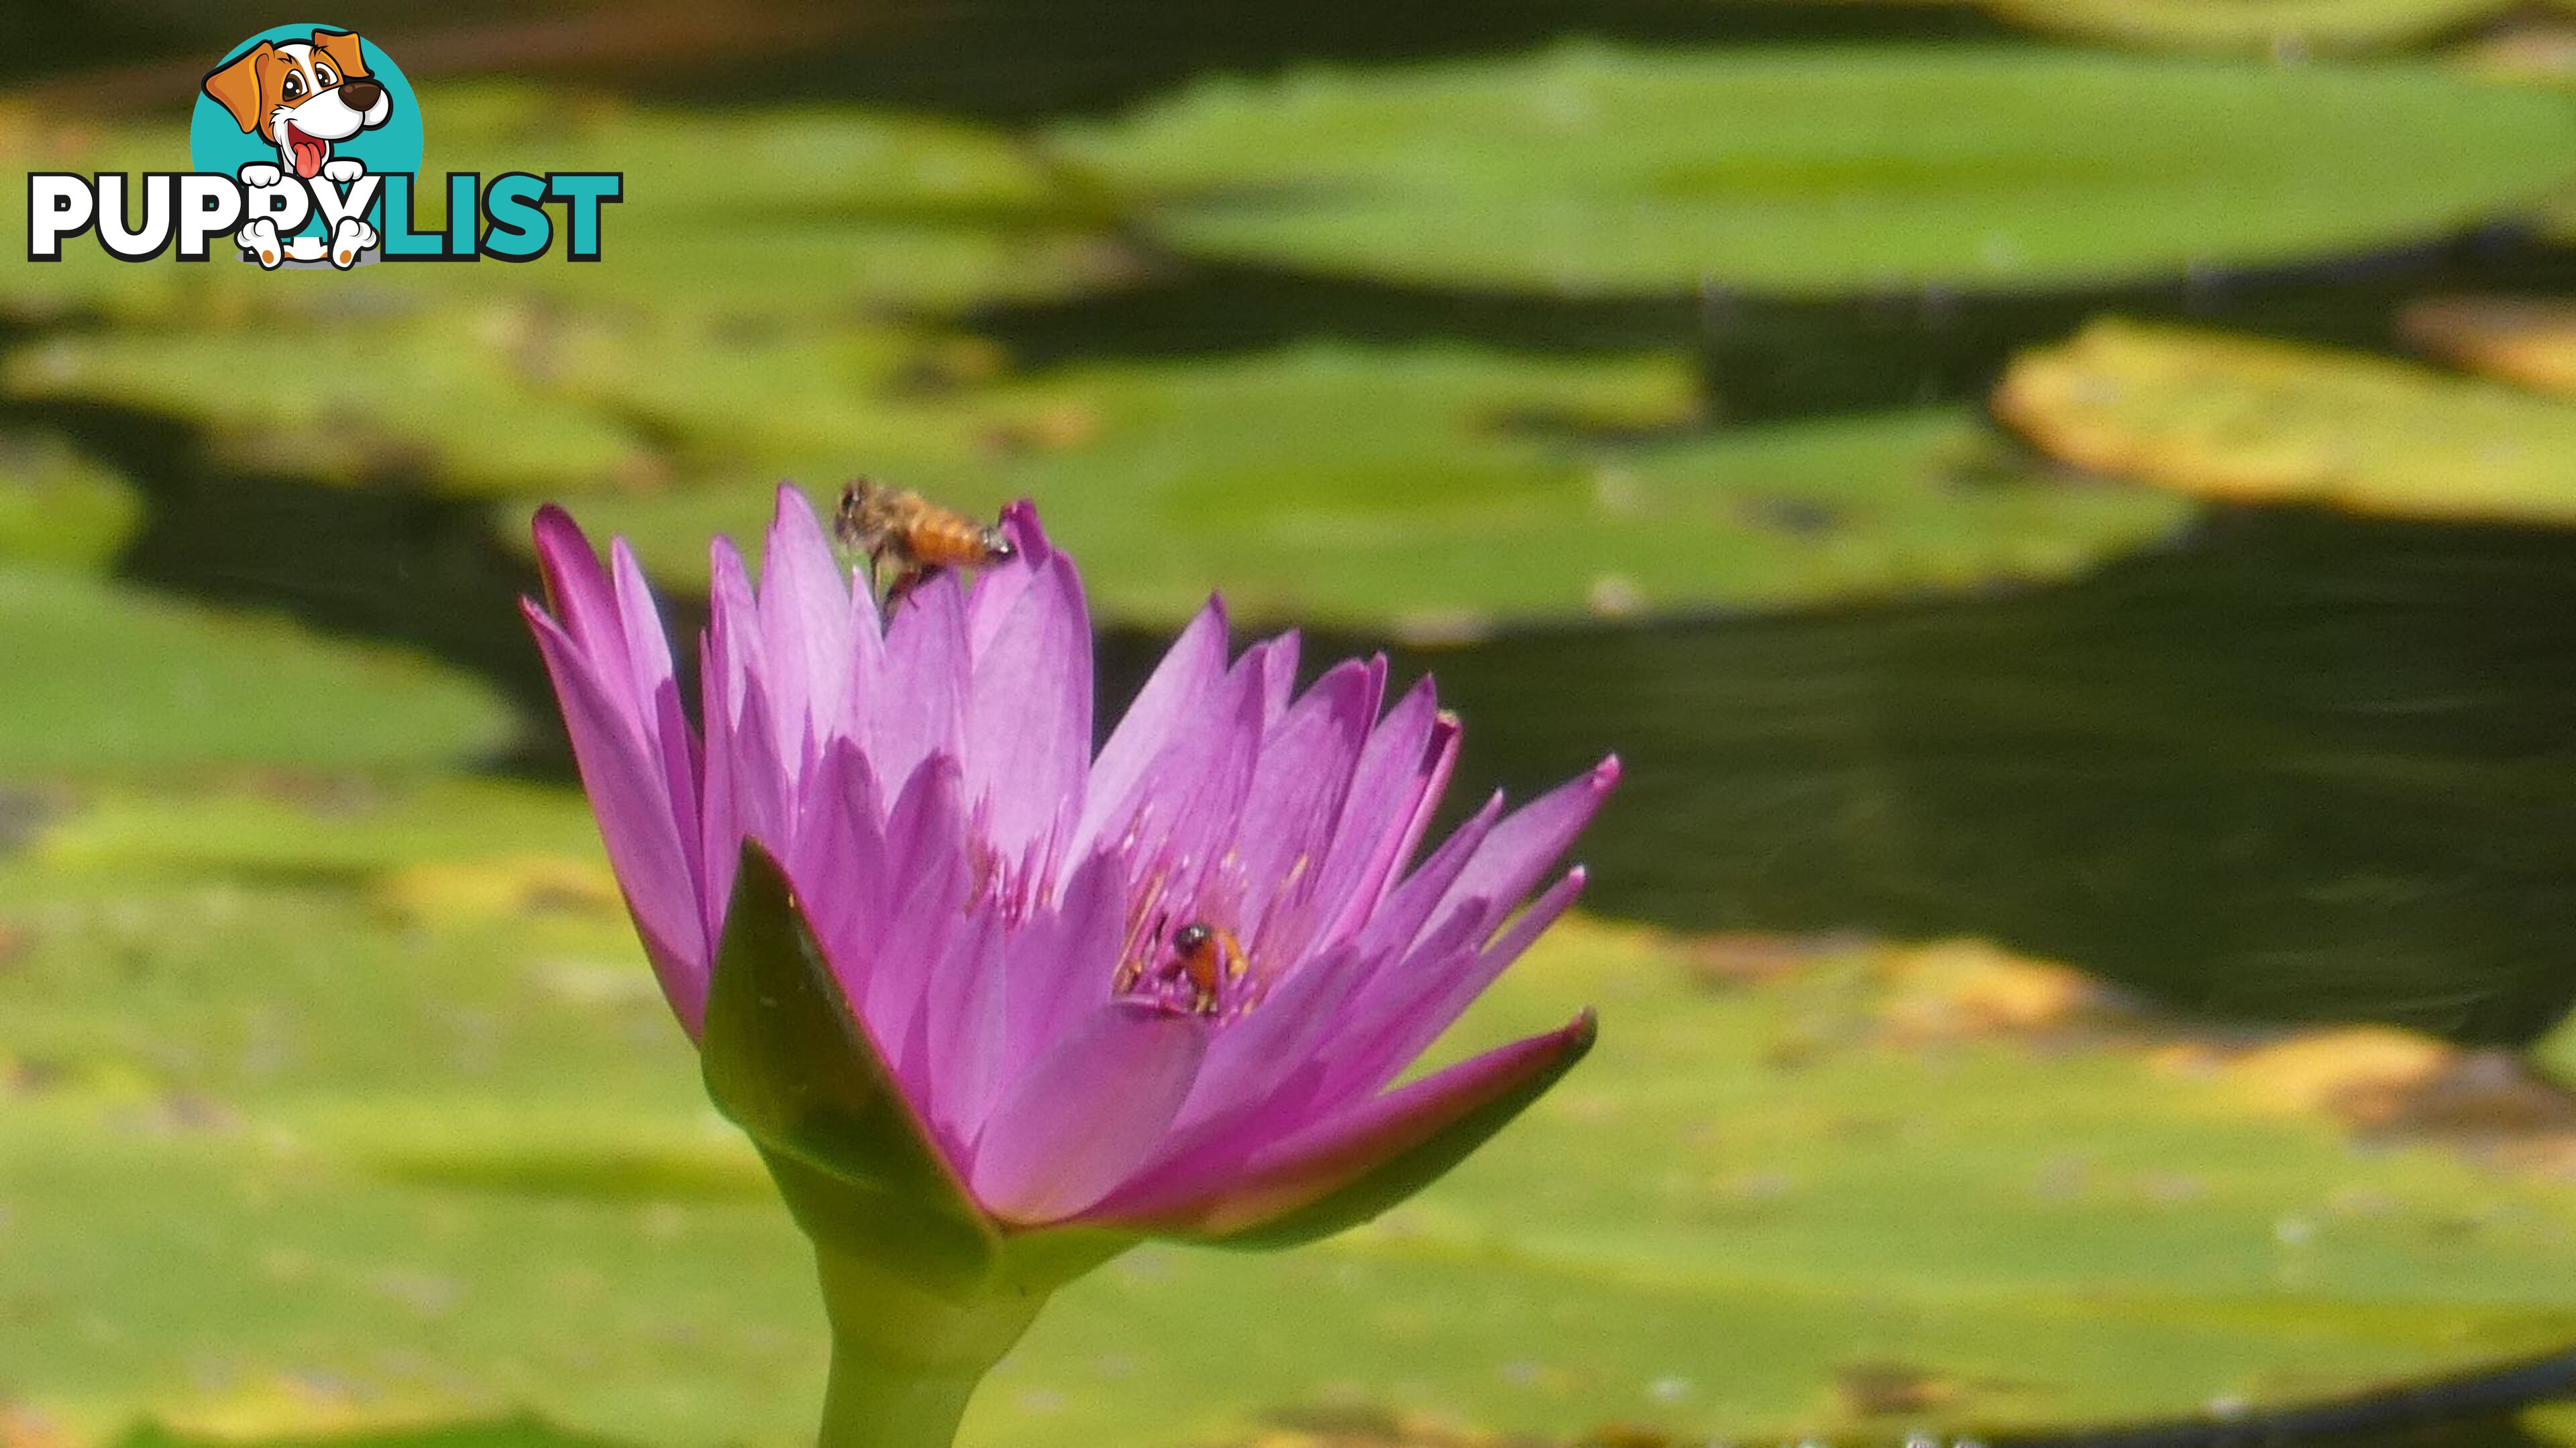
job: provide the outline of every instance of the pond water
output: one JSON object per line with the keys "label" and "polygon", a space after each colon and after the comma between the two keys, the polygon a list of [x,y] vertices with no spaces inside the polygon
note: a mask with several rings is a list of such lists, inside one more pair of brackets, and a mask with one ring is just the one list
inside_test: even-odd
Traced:
{"label": "pond water", "polygon": [[1429,668],[1470,724],[1461,784],[1498,779],[1525,791],[1577,770],[1607,741],[1630,766],[1613,806],[1586,840],[1594,908],[1693,929],[1982,934],[2093,969],[2175,1003],[2224,1015],[2388,1019],[2472,1040],[2516,1040],[2546,1027],[2576,994],[2565,932],[2576,902],[2576,535],[2500,528],[2428,527],[2291,511],[2223,515],[2168,551],[2118,564],[2075,586],[1972,600],[1863,608],[1805,617],[1537,634],[1452,650],[1399,652],[1401,669]]}

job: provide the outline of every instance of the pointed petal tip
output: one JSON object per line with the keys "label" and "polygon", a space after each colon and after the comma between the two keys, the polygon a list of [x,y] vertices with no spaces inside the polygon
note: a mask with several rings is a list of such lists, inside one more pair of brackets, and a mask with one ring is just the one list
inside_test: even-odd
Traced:
{"label": "pointed petal tip", "polygon": [[1032,567],[1043,567],[1062,554],[1044,529],[1034,500],[1024,497],[1007,504],[1001,511],[996,526],[1013,545],[1020,560]]}
{"label": "pointed petal tip", "polygon": [[595,549],[577,522],[562,506],[550,502],[539,507],[531,516],[530,528],[549,607],[561,617],[581,608],[576,594],[598,599],[607,593],[606,577]]}
{"label": "pointed petal tip", "polygon": [[1199,1240],[1230,1247],[1281,1247],[1313,1240],[1375,1216],[1444,1174],[1549,1090],[1589,1052],[1598,1038],[1597,1013],[1588,1006],[1565,1026],[1489,1050],[1327,1120],[1265,1152],[1242,1175],[1199,1200],[1148,1211],[1119,1223],[1150,1234]]}
{"label": "pointed petal tip", "polygon": [[541,542],[550,534],[569,533],[578,537],[581,531],[567,510],[557,503],[549,501],[539,506],[532,514],[530,523],[532,534]]}
{"label": "pointed petal tip", "polygon": [[783,531],[793,529],[801,533],[809,530],[819,535],[821,531],[820,518],[805,490],[792,479],[782,479],[775,489],[769,536],[773,546]]}
{"label": "pointed petal tip", "polygon": [[1614,752],[1604,756],[1590,773],[1590,778],[1596,791],[1605,792],[1617,783],[1623,772],[1623,765],[1618,755]]}
{"label": "pointed petal tip", "polygon": [[743,580],[748,593],[748,571],[739,548],[730,534],[720,532],[710,536],[708,545],[711,576],[722,577],[728,573]]}

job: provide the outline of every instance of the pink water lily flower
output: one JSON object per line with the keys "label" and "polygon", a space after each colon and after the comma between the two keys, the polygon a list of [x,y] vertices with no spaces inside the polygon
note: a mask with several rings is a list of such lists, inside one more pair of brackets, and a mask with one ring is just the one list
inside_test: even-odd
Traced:
{"label": "pink water lily flower", "polygon": [[782,487],[757,589],[729,541],[714,543],[711,620],[701,645],[700,729],[689,721],[656,605],[622,540],[605,566],[567,515],[549,507],[534,526],[552,610],[527,605],[618,880],[666,997],[693,1038],[701,1034],[746,842],[775,861],[846,1009],[956,1186],[1001,1235],[1061,1228],[1252,1240],[1283,1223],[1311,1236],[1375,1212],[1472,1149],[1589,1048],[1591,1016],[1399,1085],[1408,1067],[1577,895],[1579,868],[1541,886],[1616,779],[1613,760],[1507,814],[1498,795],[1427,852],[1420,848],[1458,751],[1458,727],[1424,679],[1387,706],[1385,659],[1336,663],[1300,693],[1295,633],[1228,655],[1227,618],[1214,600],[1184,630],[1095,755],[1092,629],[1077,569],[1021,503],[1003,517],[1019,555],[966,585],[948,575],[910,592],[888,621],[837,558],[802,493]]}

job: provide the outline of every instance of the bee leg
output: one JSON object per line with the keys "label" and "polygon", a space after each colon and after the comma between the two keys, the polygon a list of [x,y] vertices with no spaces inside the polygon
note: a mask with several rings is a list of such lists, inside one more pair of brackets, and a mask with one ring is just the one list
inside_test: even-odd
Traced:
{"label": "bee leg", "polygon": [[883,605],[889,618],[905,597],[917,588],[941,574],[944,570],[933,565],[907,564],[887,587],[883,596]]}
{"label": "bee leg", "polygon": [[915,588],[949,571],[931,564],[904,564],[904,571],[894,576],[894,581],[886,585],[886,607],[890,609],[910,596]]}

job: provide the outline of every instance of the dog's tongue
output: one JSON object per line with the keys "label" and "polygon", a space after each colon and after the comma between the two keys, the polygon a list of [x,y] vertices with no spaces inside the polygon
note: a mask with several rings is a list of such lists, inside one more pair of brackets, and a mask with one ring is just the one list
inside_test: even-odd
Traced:
{"label": "dog's tongue", "polygon": [[293,152],[296,171],[301,178],[310,179],[318,175],[329,150],[328,143],[310,137],[290,125],[288,139]]}

